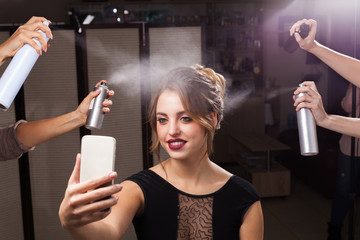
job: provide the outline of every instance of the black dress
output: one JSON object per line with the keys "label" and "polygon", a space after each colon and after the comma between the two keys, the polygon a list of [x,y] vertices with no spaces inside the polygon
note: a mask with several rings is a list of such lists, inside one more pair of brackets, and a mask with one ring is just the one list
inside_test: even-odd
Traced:
{"label": "black dress", "polygon": [[218,240],[239,239],[239,230],[244,215],[248,208],[255,202],[260,199],[254,187],[248,182],[240,177],[233,175],[222,188],[213,193],[205,195],[194,195],[183,192],[176,188],[154,172],[150,170],[145,170],[133,175],[127,179],[132,181],[139,185],[143,192],[145,201],[145,206],[143,214],[133,219],[133,223],[139,240],[187,240],[194,239],[211,240],[209,239]]}

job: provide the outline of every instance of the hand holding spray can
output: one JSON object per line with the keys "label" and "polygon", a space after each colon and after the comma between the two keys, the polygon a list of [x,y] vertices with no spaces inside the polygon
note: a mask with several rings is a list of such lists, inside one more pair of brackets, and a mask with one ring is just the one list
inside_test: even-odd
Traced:
{"label": "hand holding spray can", "polygon": [[85,127],[90,130],[99,129],[101,129],[104,117],[104,113],[102,109],[103,107],[103,103],[107,96],[109,91],[108,87],[107,87],[105,82],[100,82],[102,83],[93,90],[101,89],[99,90],[101,90],[98,96],[97,96],[93,99],[92,100],[90,104],[88,115]]}
{"label": "hand holding spray can", "polygon": [[[36,51],[32,46],[28,44],[24,44],[21,49],[19,49],[13,58],[3,74],[0,80],[0,109],[6,111],[10,106],[34,65],[38,59],[39,55]],[[43,36],[47,43],[49,39],[43,31],[38,30]],[[35,39],[32,39],[38,44],[41,48],[41,45],[39,41]],[[45,21],[42,23],[48,26],[49,23]]]}
{"label": "hand holding spray can", "polygon": [[[312,114],[311,110],[307,108],[301,108],[297,113],[297,120],[299,137],[300,145],[300,149],[301,155],[306,156],[310,156],[317,155],[318,153],[318,143],[317,138],[316,125],[314,117]],[[305,93],[301,93],[297,95],[296,94],[295,99],[308,94]],[[300,84],[299,87],[304,87],[305,85]]]}

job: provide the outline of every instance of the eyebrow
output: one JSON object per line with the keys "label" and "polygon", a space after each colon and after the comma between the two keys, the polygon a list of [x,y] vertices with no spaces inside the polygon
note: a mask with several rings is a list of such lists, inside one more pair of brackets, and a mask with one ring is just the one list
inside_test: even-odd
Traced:
{"label": "eyebrow", "polygon": [[[156,116],[160,115],[163,116],[167,116],[167,114],[162,112],[158,112],[157,111]],[[181,111],[179,112],[175,115],[180,116],[187,113],[185,111]]]}

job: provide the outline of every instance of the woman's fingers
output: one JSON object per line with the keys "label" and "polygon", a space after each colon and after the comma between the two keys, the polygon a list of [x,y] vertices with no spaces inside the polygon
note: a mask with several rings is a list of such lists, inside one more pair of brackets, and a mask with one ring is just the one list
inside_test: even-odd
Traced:
{"label": "woman's fingers", "polygon": [[80,206],[86,204],[106,198],[120,191],[121,191],[122,187],[120,184],[112,184],[108,186],[90,190],[86,190],[89,188],[87,187],[86,187],[76,190],[74,188],[69,190],[69,193],[72,197],[70,201],[72,203],[70,203],[73,207]]}
{"label": "woman's fingers", "polygon": [[117,204],[118,200],[118,197],[116,196],[112,196],[107,198],[81,205],[75,208],[74,207],[73,214],[78,216],[85,215],[92,215],[93,213],[100,212],[105,212],[110,211],[111,207]]}
{"label": "woman's fingers", "polygon": [[71,185],[77,184],[79,183],[80,173],[81,154],[79,152],[76,157],[76,160],[74,168],[72,173],[70,177],[68,182],[68,186]]}

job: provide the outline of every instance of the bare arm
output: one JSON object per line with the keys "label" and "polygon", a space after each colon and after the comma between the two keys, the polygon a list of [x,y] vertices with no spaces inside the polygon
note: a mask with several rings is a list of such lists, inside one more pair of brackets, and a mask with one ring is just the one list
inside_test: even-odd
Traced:
{"label": "bare arm", "polygon": [[339,74],[344,78],[358,87],[360,87],[360,78],[359,80],[360,72],[360,62],[359,60],[343,54],[339,53],[324,46],[318,43],[317,42],[317,46],[309,51],[320,59],[331,68]]}
{"label": "bare arm", "polygon": [[[331,68],[343,77],[355,85],[360,87],[360,78],[357,76],[360,76],[360,61],[352,57],[342,54],[331,49],[317,42],[315,38],[317,27],[317,21],[310,19],[303,19],[294,24],[290,30],[290,35],[294,34],[295,37],[300,47],[316,56]],[[302,23],[307,23],[310,27],[310,31],[308,37],[302,40],[301,36],[295,31],[298,31]]]}
{"label": "bare arm", "polygon": [[252,240],[263,240],[264,230],[263,215],[260,201],[257,201],[249,208],[244,216],[243,222],[240,228],[239,234],[239,238],[241,239]]}
{"label": "bare arm", "polygon": [[117,203],[118,199],[113,196],[110,198],[104,200],[100,200],[121,190],[121,187],[118,183],[113,185],[96,189],[99,186],[116,178],[117,174],[113,171],[107,175],[81,183],[79,183],[80,175],[80,165],[81,157],[79,153],[76,158],[76,163],[71,176],[70,176],[64,198],[60,206],[59,215],[62,226],[70,232],[75,239],[111,239],[111,226],[104,223],[98,220],[103,219],[109,215],[111,211],[105,209],[109,209]]}
{"label": "bare arm", "polygon": [[335,115],[327,114],[324,109],[322,100],[321,96],[318,91],[314,82],[307,81],[302,83],[306,87],[300,87],[295,90],[294,95],[301,93],[306,93],[307,95],[297,98],[294,102],[294,106],[296,107],[296,111],[298,111],[302,108],[309,108],[312,112],[315,119],[317,125],[328,129],[334,131],[347,135],[356,137],[360,137],[360,119],[356,118],[346,117]]}
{"label": "bare arm", "polygon": [[[50,21],[43,17],[32,17],[28,22],[21,26],[12,34],[10,38],[0,45],[0,66],[4,63],[7,58],[14,56],[17,51],[25,44],[29,44],[41,55],[43,51],[47,51],[48,44],[43,37],[41,33],[37,32],[39,30],[43,31],[51,40],[53,38],[50,28],[43,24],[44,21],[51,23]],[[36,38],[41,44],[42,50],[36,43],[36,42],[31,39]]]}
{"label": "bare arm", "polygon": [[[27,147],[30,148],[37,145],[47,141],[57,136],[61,135],[77,128],[84,125],[86,121],[89,106],[92,99],[99,94],[99,91],[91,91],[88,95],[82,102],[75,111],[68,113],[52,118],[30,122],[22,123],[17,127],[16,132],[17,137],[22,144]],[[110,99],[104,102],[103,112],[110,112],[109,106],[113,105]],[[114,93],[113,91],[109,91],[110,98]],[[99,85],[101,81],[96,85]]]}
{"label": "bare arm", "polygon": [[338,115],[328,115],[328,116],[324,122],[323,120],[322,127],[323,127],[333,131],[338,132],[342,134],[355,137],[360,138],[360,119],[356,118],[346,117]]}
{"label": "bare arm", "polygon": [[[80,164],[80,155],[78,155],[74,170],[69,180],[69,184],[59,210],[59,215],[62,226],[69,231],[74,239],[85,239],[89,240],[94,239],[120,239],[129,227],[134,216],[139,211],[143,197],[140,187],[135,183],[128,181],[123,182],[121,185],[117,184],[107,187],[95,189],[96,187],[115,178],[115,173],[85,182],[79,184]],[[110,195],[118,193],[111,198],[106,200],[96,201]],[[112,206],[111,210],[105,212],[103,211]],[[90,193],[86,191],[91,190]]]}

